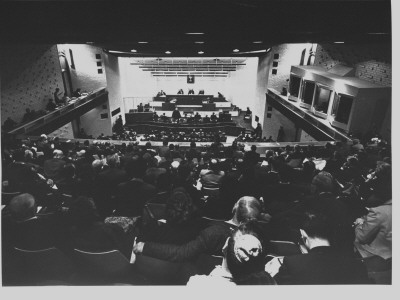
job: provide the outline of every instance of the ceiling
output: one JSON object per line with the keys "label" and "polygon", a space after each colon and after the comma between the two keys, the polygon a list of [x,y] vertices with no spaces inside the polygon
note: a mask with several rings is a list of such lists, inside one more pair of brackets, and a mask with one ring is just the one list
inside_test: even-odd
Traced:
{"label": "ceiling", "polygon": [[119,51],[116,55],[124,56],[175,57],[191,57],[212,56],[216,57],[257,56],[271,46],[282,43],[328,43],[340,41],[347,43],[391,43],[391,2],[386,0],[374,1],[349,1],[315,0],[311,1],[267,0],[142,0],[131,1],[116,0],[112,1],[0,1],[0,40],[2,44],[13,43],[88,43],[96,45],[107,50]]}

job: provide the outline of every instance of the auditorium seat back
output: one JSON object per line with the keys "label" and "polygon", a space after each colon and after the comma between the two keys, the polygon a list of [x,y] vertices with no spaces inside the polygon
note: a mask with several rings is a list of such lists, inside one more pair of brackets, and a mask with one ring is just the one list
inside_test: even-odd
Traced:
{"label": "auditorium seat back", "polygon": [[49,282],[49,280],[57,282],[62,281],[69,282],[76,271],[76,267],[72,260],[68,258],[65,254],[55,247],[38,250],[28,250],[14,247],[17,255],[23,262],[23,268],[28,281],[27,284],[39,284],[44,281]]}

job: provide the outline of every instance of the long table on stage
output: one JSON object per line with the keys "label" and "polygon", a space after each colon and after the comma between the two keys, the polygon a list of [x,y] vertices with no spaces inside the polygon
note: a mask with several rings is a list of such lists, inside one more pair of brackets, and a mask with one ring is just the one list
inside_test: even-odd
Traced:
{"label": "long table on stage", "polygon": [[214,102],[226,102],[226,100],[222,98],[217,98],[212,95],[184,95],[181,94],[177,95],[167,95],[162,97],[158,96],[159,97],[153,97],[153,101],[156,102],[166,102],[166,103],[170,102],[175,99],[176,101],[175,105],[200,105],[204,102],[209,102],[207,101],[212,100]]}

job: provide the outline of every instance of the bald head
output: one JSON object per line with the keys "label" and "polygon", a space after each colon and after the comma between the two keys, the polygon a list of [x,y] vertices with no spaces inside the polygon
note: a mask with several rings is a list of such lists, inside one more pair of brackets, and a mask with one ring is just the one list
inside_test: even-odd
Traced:
{"label": "bald head", "polygon": [[35,216],[36,210],[36,205],[34,197],[31,194],[25,193],[14,197],[10,202],[8,208],[10,212],[12,217],[17,221],[23,221],[32,217]]}
{"label": "bald head", "polygon": [[237,224],[253,219],[258,219],[260,216],[262,209],[261,204],[256,198],[249,196],[244,196],[237,201],[233,209],[233,221]]}

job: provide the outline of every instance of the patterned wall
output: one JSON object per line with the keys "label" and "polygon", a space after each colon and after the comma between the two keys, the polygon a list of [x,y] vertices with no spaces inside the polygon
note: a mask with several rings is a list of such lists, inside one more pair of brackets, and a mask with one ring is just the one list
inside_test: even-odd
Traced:
{"label": "patterned wall", "polygon": [[72,139],[74,138],[72,125],[71,122],[61,127],[48,135],[50,137],[56,137],[63,138]]}
{"label": "patterned wall", "polygon": [[49,99],[53,97],[54,91],[58,86],[62,92],[64,89],[57,49],[56,45],[20,45],[16,46],[2,46],[0,49],[0,65],[2,85],[1,88],[1,113],[2,123],[8,116],[17,122],[21,121],[26,108],[37,110],[44,109]]}
{"label": "patterned wall", "polygon": [[372,82],[379,85],[387,86],[391,86],[392,82],[391,48],[390,46],[374,45],[363,45],[327,44],[317,45],[317,47],[314,65],[323,67],[329,70],[338,63],[343,63],[348,66],[354,67],[356,71],[356,77]]}

